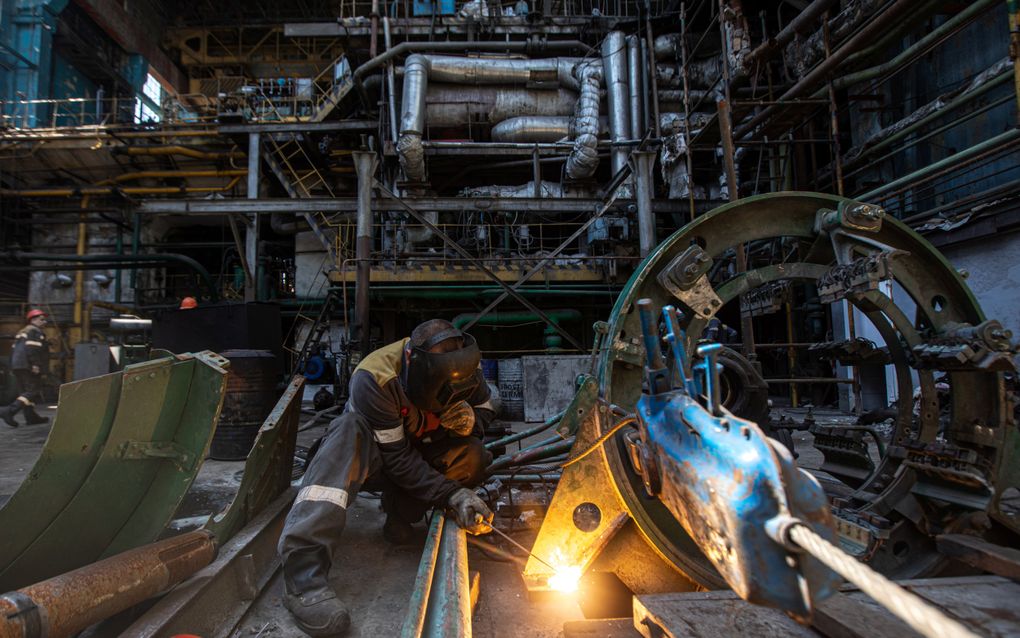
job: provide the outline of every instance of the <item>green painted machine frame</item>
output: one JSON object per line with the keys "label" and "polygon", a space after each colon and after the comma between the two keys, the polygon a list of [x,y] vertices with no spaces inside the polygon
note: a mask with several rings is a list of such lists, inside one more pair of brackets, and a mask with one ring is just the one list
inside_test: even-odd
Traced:
{"label": "green painted machine frame", "polygon": [[[664,241],[642,262],[617,300],[605,333],[598,366],[599,406],[587,412],[574,449],[586,449],[614,424],[610,404],[632,412],[641,393],[644,353],[636,300],[648,297],[656,307],[674,303],[685,312],[689,357],[708,323],[727,304],[772,282],[787,281],[814,283],[872,259],[881,258],[898,290],[905,291],[915,309],[912,319],[880,286],[849,286],[839,296],[864,314],[888,344],[900,398],[890,448],[866,478],[845,490],[835,513],[842,540],[864,549],[857,557],[894,578],[913,578],[936,572],[946,561],[935,549],[934,534],[940,531],[985,532],[993,520],[1006,533],[1020,534],[1020,438],[1003,372],[990,369],[944,369],[949,378],[951,412],[947,426],[940,425],[934,374],[938,368],[918,364],[915,349],[945,337],[963,325],[976,326],[986,318],[957,270],[927,241],[878,207],[826,194],[783,192],[744,199],[721,207],[693,221]],[[554,563],[613,572],[637,594],[723,587],[723,582],[678,523],[658,500],[648,499],[627,447],[627,427],[593,453],[565,468],[533,550]],[[761,246],[770,240],[796,247],[795,255],[770,263],[755,258],[742,274],[735,267],[735,250],[743,246]],[[925,460],[926,449],[945,443],[965,456],[980,472],[952,474]],[[523,572],[530,591],[545,592],[548,569],[532,557]],[[912,415],[913,376],[920,387],[920,415]],[[878,530],[867,523],[877,517],[891,524]]]}

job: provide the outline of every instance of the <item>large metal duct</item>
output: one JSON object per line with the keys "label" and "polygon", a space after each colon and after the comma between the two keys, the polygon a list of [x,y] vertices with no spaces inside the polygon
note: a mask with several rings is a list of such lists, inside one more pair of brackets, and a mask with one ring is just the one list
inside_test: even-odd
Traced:
{"label": "large metal duct", "polygon": [[641,50],[638,36],[627,36],[627,61],[628,65],[630,120],[630,133],[636,138],[641,136],[644,129],[643,114],[644,109],[641,82],[642,65]]}
{"label": "large metal duct", "polygon": [[577,100],[577,93],[567,89],[550,90],[495,86],[478,86],[468,87],[461,85],[432,83],[428,87],[426,93],[426,120],[432,127],[446,127],[463,126],[470,122],[482,121],[494,124],[513,118],[524,116],[563,116],[568,118],[573,115]]}
{"label": "large metal duct", "polygon": [[407,178],[413,181],[425,181],[424,155],[422,140],[425,128],[426,92],[429,80],[461,84],[516,84],[525,85],[544,84],[578,87],[578,80],[570,73],[579,60],[575,58],[551,58],[527,60],[458,57],[414,54],[408,57],[405,63],[400,128],[400,134],[396,146],[401,165]]}
{"label": "large metal duct", "polygon": [[[513,117],[500,122],[493,127],[491,133],[491,139],[495,142],[529,143],[536,142],[545,142],[550,143],[557,142],[566,138],[572,139],[577,136],[577,121],[575,117],[569,116],[531,116]],[[598,132],[600,136],[608,131],[607,118],[600,116],[598,122]]]}
{"label": "large metal duct", "polygon": [[[567,160],[565,169],[567,177],[571,179],[583,179],[591,177],[597,168],[599,161],[597,146],[599,129],[599,101],[602,78],[602,66],[597,63],[586,63],[576,66],[576,72],[580,81],[580,91],[574,121],[575,136],[573,149]],[[612,134],[614,113],[610,110],[610,129]]]}
{"label": "large metal duct", "polygon": [[[603,41],[601,49],[606,88],[610,131],[610,137],[614,145],[623,143],[630,139],[630,121],[628,113],[629,99],[627,68],[627,50],[625,37],[621,31],[614,31],[609,33]],[[612,173],[617,174],[626,164],[628,152],[624,146],[614,146],[611,153]]]}
{"label": "large metal duct", "polygon": [[510,118],[492,127],[491,136],[492,142],[556,142],[570,137],[572,118],[565,116],[527,116]]}

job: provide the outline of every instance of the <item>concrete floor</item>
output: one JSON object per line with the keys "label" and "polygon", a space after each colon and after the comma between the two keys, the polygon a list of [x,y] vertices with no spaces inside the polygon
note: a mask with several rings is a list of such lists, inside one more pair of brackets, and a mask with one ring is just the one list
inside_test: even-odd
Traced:
{"label": "concrete floor", "polygon": [[[349,635],[355,638],[398,635],[404,621],[424,543],[425,523],[419,523],[420,543],[405,547],[394,547],[383,540],[381,530],[384,519],[378,500],[362,493],[349,510],[344,547],[337,566],[331,576],[337,592],[352,610],[353,628]],[[480,595],[473,619],[474,635],[479,637],[550,638],[561,636],[564,622],[583,618],[579,607],[570,599],[530,603],[515,566],[492,560],[475,550],[469,548],[469,569],[480,572]],[[171,525],[173,532],[199,527],[210,516],[227,505],[238,487],[244,463],[210,460],[204,463]],[[24,426],[14,429],[0,423],[0,436],[4,437],[0,450],[0,505],[6,502],[31,470],[43,447],[50,429],[50,425]],[[305,636],[291,621],[280,600],[284,587],[279,571],[242,621],[237,636],[285,638],[299,638]],[[308,446],[324,433],[324,425],[299,434],[298,445]],[[40,409],[42,415],[52,417],[55,409]]]}
{"label": "concrete floor", "polygon": [[[377,500],[362,494],[350,508],[343,552],[332,576],[338,594],[351,607],[354,626],[350,636],[359,637],[396,635],[400,630],[411,594],[425,534],[424,523],[419,524],[422,541],[413,546],[393,547],[381,538],[381,529],[384,518]],[[492,560],[472,548],[469,552],[470,568],[480,573],[480,596],[473,620],[474,634],[479,637],[540,638],[563,636],[563,623],[584,619],[578,604],[569,598],[540,602],[529,602],[517,569],[514,565]],[[171,526],[177,530],[190,529],[201,525],[207,516],[221,509],[230,501],[240,481],[243,463],[208,460],[203,466]],[[15,429],[0,425],[5,441],[0,448],[0,505],[6,501],[31,469],[45,442],[49,425],[25,426]],[[290,621],[288,614],[281,604],[282,581],[279,572],[243,620],[240,636],[298,638],[304,635]],[[818,467],[822,456],[809,446],[810,434],[798,432],[795,436],[803,467]],[[299,434],[298,445],[308,446],[325,431],[324,424]],[[846,422],[847,416],[815,411],[819,421]],[[786,410],[792,417],[802,418],[802,411]],[[53,409],[39,411],[52,418]],[[516,424],[515,429],[522,429],[529,424]]]}

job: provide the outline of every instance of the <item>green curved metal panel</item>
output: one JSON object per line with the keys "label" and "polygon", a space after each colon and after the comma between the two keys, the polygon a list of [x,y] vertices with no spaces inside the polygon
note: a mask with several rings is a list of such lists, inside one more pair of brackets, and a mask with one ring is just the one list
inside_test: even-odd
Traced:
{"label": "green curved metal panel", "polygon": [[121,387],[121,375],[116,373],[61,385],[58,403],[60,407],[40,457],[17,491],[0,511],[0,574],[39,536],[69,503],[94,467],[112,426]]}
{"label": "green curved metal panel", "polygon": [[[225,382],[226,361],[211,353],[163,358],[127,367],[119,376],[121,387],[112,424],[95,464],[83,481],[76,477],[78,489],[34,541],[0,571],[0,589],[13,589],[87,564],[112,553],[153,541],[172,515],[197,472],[209,444],[219,414]],[[56,466],[53,481],[67,481]]]}

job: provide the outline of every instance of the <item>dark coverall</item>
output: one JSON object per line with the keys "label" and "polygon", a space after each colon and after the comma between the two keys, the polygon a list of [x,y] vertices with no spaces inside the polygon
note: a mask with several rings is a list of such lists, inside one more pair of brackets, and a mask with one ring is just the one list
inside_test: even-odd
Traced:
{"label": "dark coverall", "polygon": [[283,560],[285,582],[289,592],[294,595],[327,585],[328,572],[341,545],[340,539],[346,520],[347,509],[362,486],[383,490],[383,507],[389,516],[410,524],[420,520],[430,506],[443,506],[455,490],[480,484],[491,458],[482,441],[484,425],[494,417],[488,389],[480,370],[476,373],[479,385],[468,401],[475,411],[475,428],[471,436],[455,436],[441,426],[438,416],[418,409],[409,400],[401,382],[404,348],[407,338],[374,351],[359,364],[351,378],[348,402],[344,414],[333,420],[304,476],[303,485],[287,517],[278,547]]}
{"label": "dark coverall", "polygon": [[48,350],[45,333],[39,327],[30,324],[21,329],[16,335],[11,357],[11,368],[18,382],[19,392],[18,401],[27,406],[31,406],[42,400],[41,387],[42,372],[46,370],[48,365]]}

